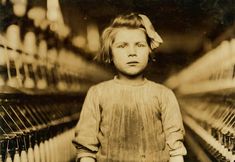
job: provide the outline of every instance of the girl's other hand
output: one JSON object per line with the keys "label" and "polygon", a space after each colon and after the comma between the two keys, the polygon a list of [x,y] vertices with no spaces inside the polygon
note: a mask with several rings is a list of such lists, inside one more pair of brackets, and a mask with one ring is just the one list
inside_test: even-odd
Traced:
{"label": "girl's other hand", "polygon": [[95,159],[90,157],[82,157],[80,160],[80,162],[95,162]]}
{"label": "girl's other hand", "polygon": [[169,162],[184,162],[183,156],[174,156],[170,157],[170,158]]}

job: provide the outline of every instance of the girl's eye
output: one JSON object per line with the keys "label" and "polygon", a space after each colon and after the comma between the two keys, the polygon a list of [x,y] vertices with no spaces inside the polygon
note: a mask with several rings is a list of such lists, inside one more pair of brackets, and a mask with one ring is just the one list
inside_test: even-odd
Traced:
{"label": "girl's eye", "polygon": [[138,43],[137,46],[138,47],[146,47],[146,45],[142,43]]}
{"label": "girl's eye", "polygon": [[128,45],[124,44],[120,44],[122,45],[118,45],[117,48],[124,48]]}

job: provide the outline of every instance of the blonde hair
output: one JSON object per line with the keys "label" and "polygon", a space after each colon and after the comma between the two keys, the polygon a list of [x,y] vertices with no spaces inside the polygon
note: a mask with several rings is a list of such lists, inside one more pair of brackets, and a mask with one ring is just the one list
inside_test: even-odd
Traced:
{"label": "blonde hair", "polygon": [[[101,44],[102,44],[101,48],[101,52],[97,55],[95,59],[106,63],[111,63],[112,59],[111,46],[115,38],[116,33],[117,33],[120,28],[138,29],[140,28],[144,30],[146,34],[146,36],[147,42],[151,50],[153,50],[158,47],[161,42],[162,44],[162,40],[160,37],[156,32],[153,27],[149,19],[145,15],[141,15],[136,13],[132,13],[130,14],[117,16],[112,22],[111,25],[104,30],[101,37]],[[156,37],[156,33],[158,37],[157,39]]]}

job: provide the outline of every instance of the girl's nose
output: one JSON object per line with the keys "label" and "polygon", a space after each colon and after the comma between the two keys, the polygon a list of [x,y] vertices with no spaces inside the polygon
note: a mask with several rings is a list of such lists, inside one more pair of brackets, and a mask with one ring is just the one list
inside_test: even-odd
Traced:
{"label": "girl's nose", "polygon": [[133,46],[129,46],[128,56],[136,56],[137,55],[136,51],[136,48]]}

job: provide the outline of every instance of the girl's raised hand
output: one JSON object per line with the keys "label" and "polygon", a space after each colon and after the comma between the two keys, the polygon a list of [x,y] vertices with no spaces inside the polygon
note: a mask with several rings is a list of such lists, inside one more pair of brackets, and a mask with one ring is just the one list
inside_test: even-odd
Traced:
{"label": "girl's raised hand", "polygon": [[85,157],[81,158],[80,162],[95,162],[95,159],[90,157]]}
{"label": "girl's raised hand", "polygon": [[170,156],[170,161],[168,162],[184,162],[183,156],[172,156],[171,158]]}

